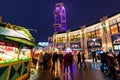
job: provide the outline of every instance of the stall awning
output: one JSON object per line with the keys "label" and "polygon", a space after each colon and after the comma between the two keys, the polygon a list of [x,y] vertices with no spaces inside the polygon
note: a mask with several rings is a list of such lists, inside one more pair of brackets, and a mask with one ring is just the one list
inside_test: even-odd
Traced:
{"label": "stall awning", "polygon": [[14,41],[21,43],[23,43],[33,47],[37,45],[35,43],[24,38],[15,37],[9,36],[0,35],[0,37],[8,39]]}

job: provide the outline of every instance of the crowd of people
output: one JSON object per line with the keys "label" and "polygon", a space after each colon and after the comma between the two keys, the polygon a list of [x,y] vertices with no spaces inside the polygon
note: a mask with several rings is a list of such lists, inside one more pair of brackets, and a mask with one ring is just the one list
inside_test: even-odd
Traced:
{"label": "crowd of people", "polygon": [[85,57],[85,53],[83,51],[79,51],[77,55],[77,61],[78,59],[77,64],[78,65],[79,63],[81,68],[82,66],[82,62],[86,68],[86,61],[85,63],[86,58]]}
{"label": "crowd of people", "polygon": [[[55,69],[58,64],[59,61],[60,63],[60,65],[64,73],[68,73],[69,72],[71,74],[73,74],[73,70],[72,67],[74,59],[74,57],[72,53],[70,52],[60,53],[58,54],[57,52],[51,53],[47,53],[47,52],[43,55],[42,51],[39,56],[38,63],[39,67],[43,68],[41,69],[50,70],[52,72],[53,72],[57,69]],[[117,80],[116,75],[118,73],[120,73],[119,69],[120,67],[120,53],[117,55],[116,55],[112,52],[104,52],[101,54],[99,54],[102,65],[101,66],[101,70],[104,74],[105,72],[105,75],[110,77],[113,76],[114,80]],[[77,61],[76,65],[80,67],[81,69],[84,65],[84,67],[87,67],[86,62],[85,54],[82,50],[78,52],[77,55]],[[97,63],[97,54],[94,50],[91,55],[92,55],[93,63]]]}
{"label": "crowd of people", "polygon": [[117,80],[117,77],[116,77],[118,73],[120,73],[119,69],[120,71],[120,53],[117,55],[116,55],[112,52],[102,52],[104,53],[100,54],[102,66],[101,64],[101,71],[105,73],[106,76],[113,77],[114,80]]}
{"label": "crowd of people", "polygon": [[[68,71],[71,75],[73,72],[72,67],[74,59],[74,54],[73,56],[72,52],[68,52],[60,53],[58,54],[57,52],[51,53],[47,53],[47,52],[44,54],[41,52],[38,59],[38,64],[36,65],[38,65],[40,69],[51,70],[51,72],[53,72],[57,69],[55,69],[56,67],[54,66],[57,66],[59,61],[61,68],[64,68],[62,69],[64,73],[68,73]],[[85,57],[83,52],[81,51],[79,51],[77,55],[77,61],[78,59],[77,66],[80,62],[80,67],[82,67],[82,62],[86,68],[86,66]]]}

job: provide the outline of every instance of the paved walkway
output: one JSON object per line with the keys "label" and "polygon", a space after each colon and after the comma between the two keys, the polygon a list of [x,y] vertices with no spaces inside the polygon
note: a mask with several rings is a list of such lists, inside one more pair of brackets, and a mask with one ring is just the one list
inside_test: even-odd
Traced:
{"label": "paved walkway", "polygon": [[96,63],[93,64],[91,60],[86,60],[87,66],[85,69],[84,64],[82,68],[80,68],[80,67],[76,65],[76,61],[74,61],[72,68],[73,70],[73,74],[71,74],[73,75],[69,74],[69,70],[68,69],[68,73],[63,73],[63,66],[61,69],[59,62],[58,65],[56,68],[55,72],[51,73],[51,71],[49,70],[45,70],[41,69],[37,71],[36,70],[32,70],[31,75],[31,76],[30,80],[111,80],[107,78],[109,77],[105,77],[105,76],[100,70],[100,64],[101,66],[100,62]]}

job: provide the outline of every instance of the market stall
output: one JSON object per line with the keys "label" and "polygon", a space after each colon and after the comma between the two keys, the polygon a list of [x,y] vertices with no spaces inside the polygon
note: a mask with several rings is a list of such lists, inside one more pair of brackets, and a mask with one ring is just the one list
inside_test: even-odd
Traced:
{"label": "market stall", "polygon": [[26,80],[29,76],[30,72],[30,68],[32,59],[31,57],[32,47],[36,46],[36,44],[31,40],[33,39],[30,33],[25,28],[18,26],[12,25],[5,23],[0,23],[0,80]]}

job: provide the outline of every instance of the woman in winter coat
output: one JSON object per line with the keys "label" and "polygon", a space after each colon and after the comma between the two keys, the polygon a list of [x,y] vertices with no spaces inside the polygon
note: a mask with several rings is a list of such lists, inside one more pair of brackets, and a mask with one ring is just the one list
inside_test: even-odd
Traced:
{"label": "woman in winter coat", "polygon": [[68,71],[69,59],[69,55],[70,54],[66,53],[65,54],[63,57],[63,61],[64,69],[64,74],[65,72],[66,68],[68,73]]}

